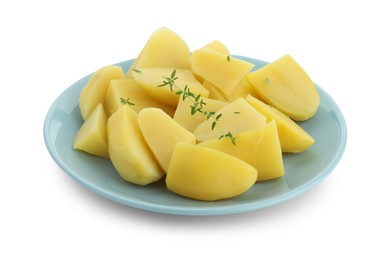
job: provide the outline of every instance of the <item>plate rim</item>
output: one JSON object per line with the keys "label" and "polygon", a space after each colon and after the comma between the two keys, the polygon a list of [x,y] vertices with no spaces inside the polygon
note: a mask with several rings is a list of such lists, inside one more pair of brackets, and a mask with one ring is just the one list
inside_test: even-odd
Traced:
{"label": "plate rim", "polygon": [[[50,106],[44,120],[43,129],[43,136],[46,147],[50,155],[57,165],[69,176],[83,186],[97,194],[112,201],[131,207],[148,211],[176,215],[216,215],[233,214],[251,211],[266,208],[289,200],[305,192],[314,187],[329,175],[334,169],[340,161],[344,153],[347,143],[347,125],[343,113],[337,104],[329,94],[317,84],[315,83],[317,90],[321,92],[321,96],[326,96],[327,101],[331,103],[332,108],[335,112],[340,132],[339,144],[336,153],[332,154],[332,159],[320,173],[319,175],[293,190],[290,190],[280,195],[275,198],[273,197],[259,203],[258,201],[248,202],[241,205],[226,206],[211,208],[199,207],[199,208],[168,206],[126,199],[98,186],[86,181],[70,168],[67,165],[61,158],[50,137],[50,122],[54,114],[57,104],[65,94],[79,85],[81,81],[87,80],[93,73],[91,73],[76,81],[59,94]],[[240,55],[232,55],[232,56],[257,63],[268,64],[268,62],[261,60]],[[131,59],[113,64],[123,67],[125,63],[130,66],[135,59]]]}

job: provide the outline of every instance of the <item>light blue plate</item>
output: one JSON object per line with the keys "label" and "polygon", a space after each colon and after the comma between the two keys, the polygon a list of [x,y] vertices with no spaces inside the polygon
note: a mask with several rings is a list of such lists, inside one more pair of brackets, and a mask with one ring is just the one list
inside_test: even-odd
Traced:
{"label": "light blue plate", "polygon": [[[117,173],[109,160],[92,156],[72,149],[73,138],[82,123],[78,103],[80,91],[89,79],[91,74],[76,82],[63,92],[54,102],[48,112],[44,124],[44,137],[47,148],[50,154],[59,167],[78,182],[89,189],[106,198],[129,206],[146,210],[170,214],[191,215],[213,215],[239,213],[268,207],[288,200],[306,191],[324,179],[335,167],[341,158],[346,145],[347,133],[346,125],[341,111],[329,95],[317,85],[321,100],[317,114],[309,120],[300,124],[316,141],[312,147],[300,154],[284,154],[284,160],[286,173],[283,178],[255,184],[248,192],[233,198],[215,202],[203,202],[185,198],[177,195],[166,189],[164,180],[147,186],[138,186],[124,181]],[[235,56],[256,64],[255,69],[264,66],[267,62],[241,56]],[[123,67],[125,73],[134,60],[129,60],[116,64]]]}

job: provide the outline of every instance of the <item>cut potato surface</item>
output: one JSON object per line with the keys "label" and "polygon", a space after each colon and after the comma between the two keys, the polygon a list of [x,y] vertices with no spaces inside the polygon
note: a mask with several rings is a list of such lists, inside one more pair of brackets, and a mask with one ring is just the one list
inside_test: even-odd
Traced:
{"label": "cut potato surface", "polygon": [[185,143],[194,144],[196,143],[196,139],[193,133],[187,130],[181,126],[163,111],[157,108],[145,108],[139,113],[138,122],[143,135],[146,141],[163,170],[167,172],[170,160],[174,149],[177,143]]}
{"label": "cut potato surface", "polygon": [[[198,141],[204,141],[212,139],[217,139],[221,136],[226,134],[230,132],[233,136],[239,133],[263,126],[266,124],[266,118],[249,104],[244,98],[240,98],[230,103],[225,106],[216,112],[215,116],[209,119],[202,122],[194,131],[195,136]],[[216,118],[219,115],[223,115],[217,120],[216,122]],[[215,125],[213,129],[213,127],[215,121]]]}
{"label": "cut potato surface", "polygon": [[[217,40],[216,40],[209,43],[201,48],[202,49],[210,50],[218,52],[226,56],[229,56],[230,54],[230,53],[227,47],[221,42]],[[197,80],[203,83],[205,80],[191,68],[192,71]]]}
{"label": "cut potato surface", "polygon": [[243,79],[246,74],[249,73],[254,66],[252,63],[227,55],[221,53],[216,51],[205,49],[200,49],[193,52],[191,56],[191,62],[194,72],[201,76],[201,77],[215,85],[219,89],[226,95],[230,95],[241,79]]}
{"label": "cut potato surface", "polygon": [[124,78],[123,72],[121,66],[113,66],[109,65],[111,66],[106,66],[96,71],[91,77],[87,83],[83,88],[80,94],[79,101],[80,111],[83,118],[85,120],[96,106],[101,103],[107,112],[105,102],[106,104],[106,93],[111,80]]}
{"label": "cut potato surface", "polygon": [[249,189],[256,182],[257,176],[257,170],[245,162],[235,157],[211,148],[188,144],[179,143],[176,147],[172,156],[166,179],[167,188],[173,192],[186,197],[200,200],[211,201],[229,198],[243,193]]}
{"label": "cut potato surface", "polygon": [[291,119],[287,116],[273,107],[249,95],[245,98],[255,109],[261,113],[266,117],[268,122],[274,120],[275,120],[277,127],[279,137],[281,146],[283,152],[295,153],[302,152],[311,146],[315,141],[307,132]]}
{"label": "cut potato surface", "polygon": [[153,32],[149,39],[140,53],[132,65],[130,69],[126,75],[126,77],[132,77],[131,70],[133,68],[156,67],[167,67],[181,69],[191,69],[190,58],[190,51],[188,46],[184,40],[181,37],[171,30],[165,27],[163,27]]}
{"label": "cut potato surface", "polygon": [[125,103],[130,106],[134,111],[139,112],[144,108],[151,107],[161,108],[163,110],[172,117],[175,112],[175,108],[173,107],[157,101],[151,98],[138,84],[135,80],[131,79],[122,79],[118,80],[112,80],[107,91],[106,101],[106,105],[108,116],[110,116]]}
{"label": "cut potato surface", "polygon": [[[180,90],[184,90],[184,87],[187,86],[191,92],[197,95],[199,94],[204,97],[208,97],[209,91],[205,88],[195,78],[190,70],[177,69],[173,68],[138,68],[132,71],[133,77],[136,81],[151,97],[160,102],[173,106],[177,106],[180,96],[175,93]],[[174,72],[176,78],[174,81],[174,85],[171,90],[170,85],[161,86],[172,74]]]}
{"label": "cut potato surface", "polygon": [[248,163],[257,169],[258,174],[257,181],[262,181],[276,178],[284,176],[284,168],[282,154],[275,121],[271,121],[271,122],[262,127],[257,128],[252,130],[237,134],[235,137],[235,145],[227,138],[219,139],[215,139],[199,143],[198,145],[213,148],[236,157]]}
{"label": "cut potato surface", "polygon": [[269,104],[275,107],[288,116],[295,120],[300,121],[306,120],[312,117],[317,111],[320,101],[319,95],[313,82],[307,74],[291,56],[286,55],[276,60],[255,71],[248,74],[247,79],[261,98]]}
{"label": "cut potato surface", "polygon": [[160,167],[153,154],[146,142],[138,125],[138,114],[128,106],[121,106],[108,120],[107,126],[108,142],[108,149],[110,158],[114,166],[121,177],[127,181],[140,185],[147,185],[160,179],[164,175],[164,171]]}
{"label": "cut potato surface", "polygon": [[226,95],[221,91],[213,84],[211,82],[205,81],[202,84],[205,88],[209,90],[209,98],[212,99],[220,100],[226,102],[231,102],[239,98],[244,98],[249,94],[257,97],[256,93],[252,87],[247,81],[244,77],[237,85],[234,89],[232,93],[230,95]]}
{"label": "cut potato surface", "polygon": [[95,108],[90,115],[84,122],[78,131],[74,139],[73,148],[79,150],[83,151],[96,156],[108,158],[107,135],[106,129],[107,123],[107,117],[104,110],[103,106],[100,102]]}
{"label": "cut potato surface", "polygon": [[[173,119],[183,127],[188,130],[192,132],[196,129],[195,128],[208,117],[202,113],[196,113],[192,115],[191,112],[191,106],[193,106],[193,103],[191,99],[187,98],[185,99],[180,99],[174,115]],[[213,112],[218,111],[228,103],[217,100],[207,98],[203,98],[204,103],[203,108],[204,111]]]}
{"label": "cut potato surface", "polygon": [[200,49],[205,49],[215,51],[225,55],[230,55],[230,53],[227,47],[221,42],[217,40],[215,40],[207,44],[203,47]]}

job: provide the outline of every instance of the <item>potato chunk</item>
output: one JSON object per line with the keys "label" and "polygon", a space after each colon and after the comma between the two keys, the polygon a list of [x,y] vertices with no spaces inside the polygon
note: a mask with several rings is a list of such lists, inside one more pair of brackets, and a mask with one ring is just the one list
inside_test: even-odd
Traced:
{"label": "potato chunk", "polygon": [[277,127],[280,142],[281,146],[283,152],[296,153],[301,152],[305,150],[311,146],[315,141],[307,132],[291,119],[287,116],[275,108],[249,95],[245,98],[255,109],[261,113],[266,117],[268,122],[274,120],[275,120]]}
{"label": "potato chunk", "polygon": [[[209,91],[200,84],[193,75],[190,70],[177,69],[173,68],[138,68],[132,71],[133,77],[137,82],[151,97],[160,102],[173,106],[177,106],[180,96],[175,93],[180,90],[184,90],[184,87],[187,86],[193,94],[197,95],[199,94],[204,97],[208,97]],[[167,78],[170,78],[171,75],[174,75],[174,84],[171,90],[170,85],[160,86],[165,80],[167,83]]]}
{"label": "potato chunk", "polygon": [[272,121],[264,126],[252,130],[237,134],[235,137],[235,145],[227,138],[220,139],[215,139],[199,143],[198,145],[213,148],[229,154],[238,158],[248,163],[258,170],[258,174],[257,181],[262,181],[277,178],[284,175],[284,168],[282,154],[275,121]]}
{"label": "potato chunk", "polygon": [[106,105],[105,107],[107,89],[111,80],[124,78],[123,72],[121,66],[113,66],[109,65],[111,66],[106,66],[96,71],[91,77],[87,83],[83,88],[80,94],[79,101],[80,111],[83,118],[85,120],[96,106],[101,102],[106,112]]}
{"label": "potato chunk", "polygon": [[253,87],[261,99],[265,101],[269,104],[275,107],[293,119],[299,121],[307,120],[315,114],[318,108],[320,101],[319,95],[313,82],[307,74],[291,56],[286,55],[276,60],[255,71],[248,74],[247,78],[249,82]]}
{"label": "potato chunk", "polygon": [[[198,125],[194,131],[194,133],[198,141],[203,141],[212,139],[216,139],[223,135],[227,134],[229,132],[233,135],[256,128],[260,127],[266,124],[266,118],[249,104],[244,98],[240,98],[230,103],[229,103],[218,111],[216,111],[215,116],[207,120]],[[217,122],[215,120],[218,115],[221,115]],[[213,128],[214,121],[216,126]]]}
{"label": "potato chunk", "polygon": [[203,49],[212,50],[220,53],[222,54],[229,55],[230,55],[230,53],[227,47],[221,42],[217,40],[213,40],[215,41],[210,42],[200,49]]}
{"label": "potato chunk", "polygon": [[193,52],[191,56],[191,62],[194,72],[206,80],[213,84],[222,91],[225,95],[229,95],[233,92],[234,88],[245,75],[254,67],[254,64],[240,59],[211,50],[205,49],[200,49]]}
{"label": "potato chunk", "polygon": [[188,46],[184,40],[181,37],[171,30],[165,27],[163,27],[153,32],[149,39],[127,73],[125,77],[132,77],[131,70],[132,68],[155,67],[168,67],[180,69],[191,69],[190,58],[190,51]]}
{"label": "potato chunk", "polygon": [[[210,50],[218,52],[226,56],[226,57],[230,55],[230,53],[227,47],[221,42],[217,40],[216,40],[207,44],[200,49],[203,49]],[[197,79],[198,81],[203,83],[205,80],[191,68],[194,75]]]}
{"label": "potato chunk", "polygon": [[139,113],[138,122],[143,135],[146,141],[163,170],[167,172],[170,160],[174,149],[177,143],[185,143],[194,144],[196,143],[196,139],[193,133],[187,130],[181,126],[163,111],[157,108],[145,108]]}
{"label": "potato chunk", "polygon": [[183,196],[195,199],[209,201],[219,200],[236,196],[245,192],[256,182],[257,174],[257,170],[245,162],[235,157],[211,148],[188,144],[181,143],[176,146],[172,156],[166,179],[167,188],[173,192]]}
{"label": "potato chunk", "polygon": [[231,102],[239,98],[244,98],[249,94],[250,94],[257,97],[256,93],[252,87],[247,81],[244,77],[234,88],[232,93],[230,95],[226,95],[221,91],[213,84],[205,80],[202,84],[205,88],[209,90],[209,98],[219,100],[226,102]]}
{"label": "potato chunk", "polygon": [[157,101],[153,99],[139,86],[135,80],[131,79],[121,79],[117,80],[112,80],[107,91],[106,101],[106,105],[108,116],[110,116],[118,109],[123,105],[121,98],[127,100],[131,103],[130,106],[134,111],[139,112],[144,108],[151,107],[155,107],[160,108],[172,117],[175,112],[175,108],[173,107]]}
{"label": "potato chunk", "polygon": [[106,127],[107,125],[107,117],[104,110],[103,106],[100,102],[94,109],[88,118],[84,122],[80,128],[75,136],[73,146],[74,149],[81,150],[90,154],[102,157],[108,158],[107,137]]}
{"label": "potato chunk", "polygon": [[108,120],[107,126],[108,142],[108,150],[111,161],[121,177],[126,180],[135,184],[144,185],[157,181],[164,175],[164,172],[159,165],[144,138],[138,125],[138,114],[128,106],[121,106]]}
{"label": "potato chunk", "polygon": [[[188,98],[184,99],[186,100],[180,99],[180,100],[176,109],[173,119],[186,129],[192,132],[196,129],[195,128],[208,117],[202,113],[191,114],[191,106],[193,106],[193,102]],[[217,111],[226,105],[228,103],[217,100],[207,98],[203,98],[204,105],[203,106],[203,111],[213,112]]]}

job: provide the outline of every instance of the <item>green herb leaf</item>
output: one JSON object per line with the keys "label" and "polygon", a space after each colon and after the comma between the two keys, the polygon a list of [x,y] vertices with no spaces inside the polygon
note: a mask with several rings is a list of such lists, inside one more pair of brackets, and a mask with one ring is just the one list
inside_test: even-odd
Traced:
{"label": "green herb leaf", "polygon": [[[161,84],[156,87],[160,87],[169,86],[172,93],[173,91],[173,87],[174,87],[178,90],[174,92],[177,95],[181,95],[183,101],[187,99],[187,98],[191,101],[192,105],[190,105],[190,111],[191,115],[195,115],[196,113],[200,113],[206,116],[208,120],[213,117],[215,116],[215,112],[211,112],[207,111],[204,110],[204,105],[205,107],[206,103],[200,94],[196,95],[192,92],[188,86],[189,85],[185,85],[183,89],[182,89],[175,85],[175,80],[179,78],[176,75],[176,69],[174,69],[169,77],[163,76],[162,75],[163,80]],[[223,114],[218,114],[215,118],[211,125],[212,130],[214,129],[218,121],[222,115]],[[230,61],[230,56],[229,58],[228,58]]]}
{"label": "green herb leaf", "polygon": [[120,98],[120,102],[124,105],[135,105],[135,103],[130,102],[130,99],[129,98],[125,99],[121,97]]}
{"label": "green herb leaf", "polygon": [[221,140],[223,138],[229,138],[232,144],[236,146],[236,139],[230,131],[226,134],[225,135],[221,135],[218,140]]}
{"label": "green herb leaf", "polygon": [[269,86],[270,82],[269,78],[266,78],[265,81],[266,86]]}

